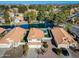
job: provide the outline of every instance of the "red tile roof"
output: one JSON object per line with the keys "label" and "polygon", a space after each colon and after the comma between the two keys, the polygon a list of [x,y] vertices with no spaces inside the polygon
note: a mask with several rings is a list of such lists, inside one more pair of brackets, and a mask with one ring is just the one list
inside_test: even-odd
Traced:
{"label": "red tile roof", "polygon": [[54,27],[56,28],[51,29],[51,30],[56,42],[58,43],[56,44],[70,44],[74,42],[75,42],[75,40],[62,28]]}
{"label": "red tile roof", "polygon": [[16,20],[17,19],[21,21],[24,21],[24,18],[21,16],[16,16]]}
{"label": "red tile roof", "polygon": [[0,33],[4,32],[6,29],[0,28]]}
{"label": "red tile roof", "polygon": [[44,37],[44,33],[41,29],[35,28],[31,28],[29,33],[28,38],[28,39],[32,40],[30,39],[42,39]]}
{"label": "red tile roof", "polygon": [[13,29],[0,40],[0,43],[9,43],[9,41],[21,42],[20,41],[22,40],[22,36],[23,37],[26,30],[22,28],[18,27],[17,27]]}

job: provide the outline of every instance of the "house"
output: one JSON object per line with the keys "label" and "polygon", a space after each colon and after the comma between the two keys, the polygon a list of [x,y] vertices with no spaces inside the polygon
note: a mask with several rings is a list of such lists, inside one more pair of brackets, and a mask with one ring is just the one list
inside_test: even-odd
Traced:
{"label": "house", "polygon": [[4,20],[1,16],[0,18],[0,23],[5,23],[5,18]]}
{"label": "house", "polygon": [[24,18],[22,14],[19,14],[15,16],[14,21],[15,23],[24,22]]}
{"label": "house", "polygon": [[31,28],[28,35],[27,40],[28,38],[28,43],[27,43],[30,49],[31,48],[40,48],[42,44],[41,42],[43,37],[44,37],[44,34],[42,30],[37,28]]}
{"label": "house", "polygon": [[77,44],[77,43],[72,37],[72,36],[67,33],[63,28],[56,27],[52,29],[51,28],[52,36],[53,37],[55,38],[53,40],[58,48],[64,47],[65,48],[69,48],[69,46],[76,46]]}
{"label": "house", "polygon": [[11,8],[8,12],[12,21],[16,23],[23,22],[24,20],[23,13],[18,13],[18,10],[17,12],[16,8],[12,9]]}
{"label": "house", "polygon": [[2,28],[0,28],[0,35],[4,32],[5,32],[6,29]]}
{"label": "house", "polygon": [[18,13],[18,8],[13,8],[13,11],[16,13]]}
{"label": "house", "polygon": [[0,48],[6,48],[13,47],[17,47],[17,46],[25,44],[25,42],[22,42],[24,35],[25,37],[26,30],[22,28],[18,27],[17,27],[15,28],[14,28],[1,39],[0,40]]}
{"label": "house", "polygon": [[29,12],[33,12],[31,11],[36,12],[37,15],[38,11],[34,9],[27,9],[29,10],[25,11],[25,13]]}

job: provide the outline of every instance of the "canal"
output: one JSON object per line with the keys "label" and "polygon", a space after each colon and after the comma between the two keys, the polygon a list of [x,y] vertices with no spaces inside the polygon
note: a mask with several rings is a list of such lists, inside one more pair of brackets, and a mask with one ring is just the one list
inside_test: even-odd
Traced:
{"label": "canal", "polygon": [[50,25],[45,23],[38,23],[36,24],[27,24],[15,25],[3,25],[5,26],[1,25],[0,26],[1,27],[6,29],[11,28],[11,29],[15,27],[20,27],[25,29],[32,28],[45,28],[54,27]]}
{"label": "canal", "polygon": [[22,24],[20,25],[15,25],[17,26],[13,25],[3,25],[5,26],[1,25],[0,27],[1,27],[6,29],[11,28],[11,29],[15,27],[20,27],[26,29],[30,28],[29,24]]}

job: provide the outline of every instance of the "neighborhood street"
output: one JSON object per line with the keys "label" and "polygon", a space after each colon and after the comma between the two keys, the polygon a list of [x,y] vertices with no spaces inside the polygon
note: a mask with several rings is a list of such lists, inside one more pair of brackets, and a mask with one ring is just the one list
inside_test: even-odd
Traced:
{"label": "neighborhood street", "polygon": [[23,49],[22,46],[20,46],[16,48],[10,48],[3,54],[2,58],[11,58],[9,57],[14,58],[22,57],[23,53]]}

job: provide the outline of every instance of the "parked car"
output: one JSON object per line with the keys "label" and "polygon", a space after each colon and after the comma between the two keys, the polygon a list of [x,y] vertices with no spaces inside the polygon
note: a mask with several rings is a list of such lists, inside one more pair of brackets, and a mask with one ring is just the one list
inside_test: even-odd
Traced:
{"label": "parked car", "polygon": [[65,56],[69,56],[69,53],[66,48],[60,48],[62,52],[63,55]]}

